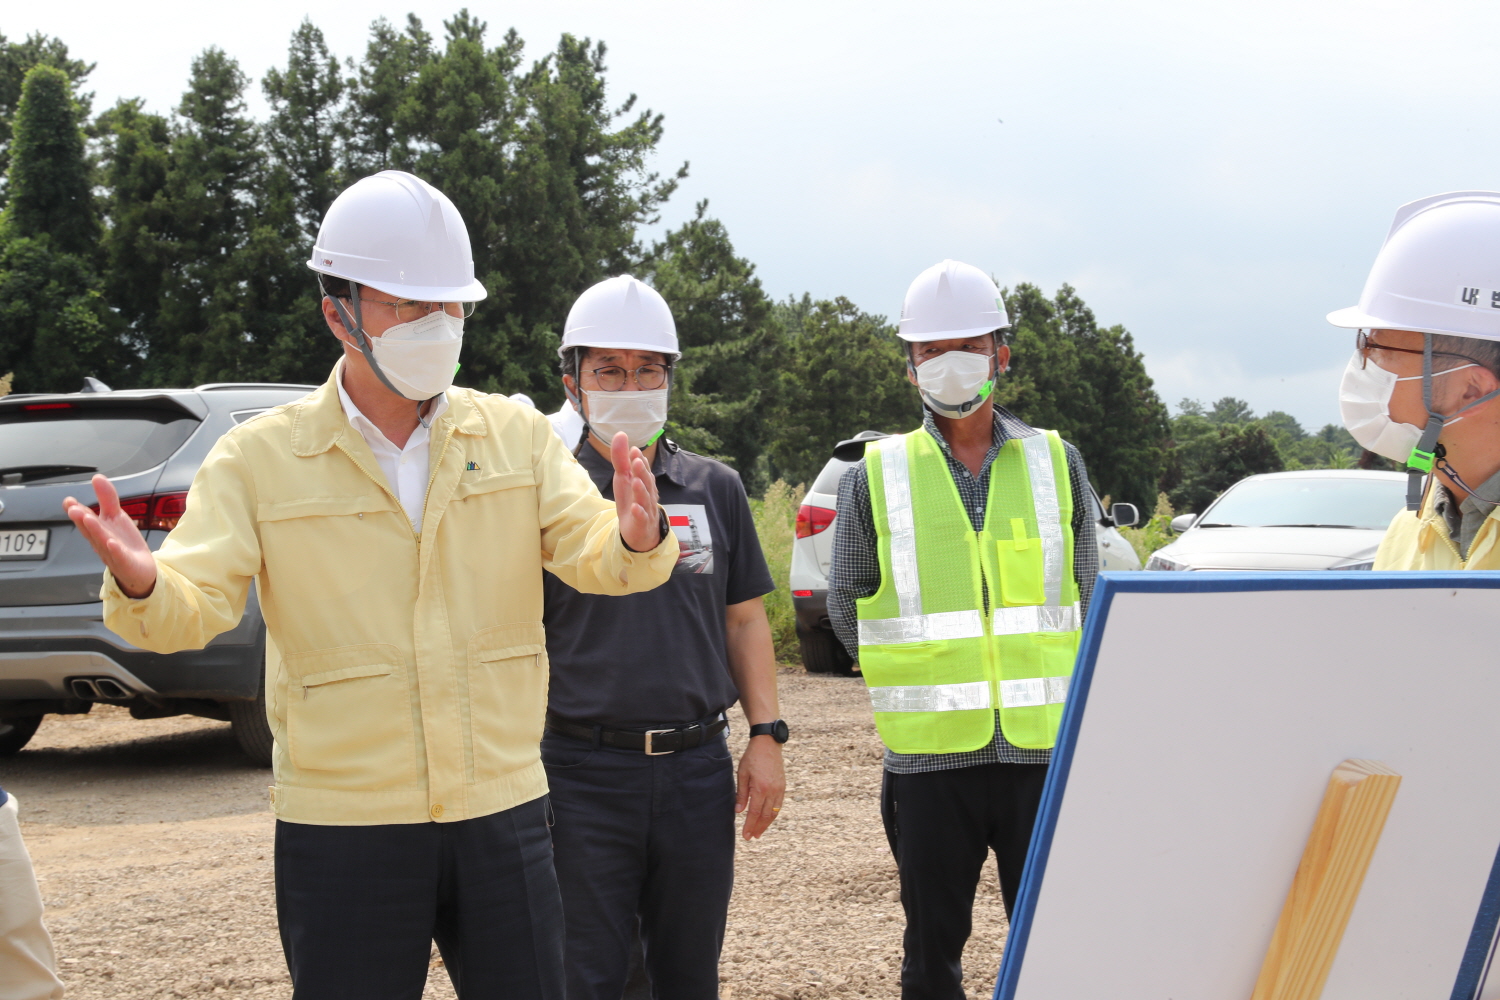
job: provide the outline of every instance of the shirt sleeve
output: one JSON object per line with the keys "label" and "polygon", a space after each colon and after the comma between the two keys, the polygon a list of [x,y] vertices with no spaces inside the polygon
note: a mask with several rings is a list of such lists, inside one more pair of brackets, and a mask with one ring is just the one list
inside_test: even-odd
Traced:
{"label": "shirt sleeve", "polygon": [[159,653],[201,648],[218,635],[236,626],[242,615],[252,580],[262,564],[257,515],[257,492],[249,465],[232,432],[217,442],[197,472],[189,492],[183,516],[155,554],[158,572],[155,588],[145,599],[132,599],[122,592],[108,569],[103,576],[104,623],[109,629],[136,646]]}
{"label": "shirt sleeve", "polygon": [[1081,453],[1071,443],[1063,442],[1067,458],[1071,491],[1074,499],[1072,526],[1074,537],[1074,575],[1079,589],[1081,615],[1086,618],[1092,593],[1099,569],[1097,534],[1092,513],[1091,488]]}
{"label": "shirt sleeve", "polygon": [[837,497],[833,547],[828,581],[827,606],[831,625],[852,658],[858,660],[858,627],[855,601],[875,594],[881,583],[877,544],[878,539],[873,520],[866,463],[861,460],[846,471],[841,479]]}
{"label": "shirt sleeve", "polygon": [[649,590],[666,581],[677,563],[679,548],[675,533],[668,530],[654,550],[637,553],[624,546],[614,505],[603,498],[585,470],[562,443],[545,416],[533,410],[532,443],[544,569],[581,593],[617,595]]}
{"label": "shirt sleeve", "polygon": [[720,491],[724,498],[726,514],[725,522],[732,530],[733,538],[728,555],[725,604],[730,606],[772,593],[777,587],[768,567],[741,479],[737,473],[726,467],[725,487]]}

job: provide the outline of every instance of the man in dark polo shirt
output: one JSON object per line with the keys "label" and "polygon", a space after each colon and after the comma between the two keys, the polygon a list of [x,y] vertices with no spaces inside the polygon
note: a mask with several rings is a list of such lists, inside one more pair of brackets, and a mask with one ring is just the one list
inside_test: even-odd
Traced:
{"label": "man in dark polo shirt", "polygon": [[[542,746],[555,818],[553,842],[566,926],[568,1000],[621,1000],[638,934],[655,1000],[710,1000],[718,996],[718,966],[733,878],[735,812],[745,812],[743,837],[759,837],[779,812],[785,785],[781,751],[787,729],[778,717],[774,652],[762,599],[773,587],[738,473],[717,461],[685,451],[661,436],[678,343],[670,310],[659,293],[628,275],[587,289],[569,313],[562,349],[564,387],[587,425],[575,454],[604,496],[610,496],[613,474],[606,443],[623,430],[651,462],[662,504],[682,551],[672,578],[650,593],[600,599],[546,576],[544,619],[551,670],[547,730]],[[736,774],[725,740],[725,711],[739,700],[750,724],[750,740]]]}

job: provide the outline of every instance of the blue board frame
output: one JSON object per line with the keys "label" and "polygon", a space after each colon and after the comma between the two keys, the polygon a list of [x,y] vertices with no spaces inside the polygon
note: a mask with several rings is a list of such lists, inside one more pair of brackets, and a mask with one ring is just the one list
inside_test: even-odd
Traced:
{"label": "blue board frame", "polygon": [[[1025,870],[993,996],[994,1000],[1014,1000],[1034,915],[1038,889],[1043,879],[1106,622],[1114,596],[1123,593],[1207,593],[1310,590],[1465,589],[1500,589],[1500,572],[1432,572],[1308,571],[1296,573],[1158,572],[1100,573],[1094,590],[1069,693],[1031,841]],[[1497,856],[1451,993],[1451,1000],[1477,1000],[1500,930],[1500,849],[1497,845]]]}

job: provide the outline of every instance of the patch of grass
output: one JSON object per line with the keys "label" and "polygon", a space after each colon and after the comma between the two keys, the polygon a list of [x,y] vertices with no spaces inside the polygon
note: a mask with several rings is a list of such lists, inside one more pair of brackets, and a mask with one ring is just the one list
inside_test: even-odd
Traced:
{"label": "patch of grass", "polygon": [[789,578],[796,514],[807,488],[801,485],[793,486],[777,479],[767,490],[763,498],[749,500],[756,530],[776,589],[764,598],[778,662],[798,662],[799,650],[795,627],[795,616],[789,586]]}

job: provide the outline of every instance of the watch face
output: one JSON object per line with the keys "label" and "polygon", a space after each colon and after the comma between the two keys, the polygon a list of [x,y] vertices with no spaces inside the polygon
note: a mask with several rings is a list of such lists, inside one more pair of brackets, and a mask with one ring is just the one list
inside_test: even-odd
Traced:
{"label": "watch face", "polygon": [[772,735],[774,740],[779,743],[784,743],[788,741],[789,737],[789,730],[785,720],[776,720],[772,725]]}

